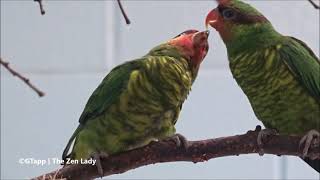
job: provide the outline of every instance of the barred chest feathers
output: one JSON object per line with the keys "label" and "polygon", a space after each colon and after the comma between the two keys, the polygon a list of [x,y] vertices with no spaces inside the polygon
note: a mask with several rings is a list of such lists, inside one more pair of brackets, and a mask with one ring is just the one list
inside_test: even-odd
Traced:
{"label": "barred chest feathers", "polygon": [[188,94],[191,89],[192,84],[193,80],[192,74],[187,61],[185,58],[178,59],[168,56],[164,56],[162,57],[151,57],[146,60],[145,65],[144,72],[142,72],[141,76],[145,76],[149,81],[149,82],[154,84],[155,89],[152,90],[152,93],[157,92],[163,95],[164,99],[162,100],[167,101],[168,105],[177,105],[182,103],[186,99]]}
{"label": "barred chest feathers", "polygon": [[[267,128],[273,128],[277,127],[280,132],[289,134],[292,133],[301,134],[315,127],[320,110],[319,109],[319,104],[310,95],[305,88],[302,87],[281,59],[280,55],[277,51],[281,49],[281,45],[277,45],[260,51],[252,52],[244,52],[234,57],[230,57],[230,68],[235,79],[248,98],[255,114],[259,120],[261,120]],[[292,122],[296,122],[296,126],[292,126]],[[304,127],[307,129],[299,129],[299,127]],[[303,126],[298,125],[299,123],[304,124]]]}

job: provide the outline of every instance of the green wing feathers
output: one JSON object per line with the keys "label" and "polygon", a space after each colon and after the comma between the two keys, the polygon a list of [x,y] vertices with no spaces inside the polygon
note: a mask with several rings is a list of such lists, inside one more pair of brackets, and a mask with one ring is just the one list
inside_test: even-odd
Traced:
{"label": "green wing feathers", "polygon": [[308,91],[308,92],[320,102],[320,61],[308,46],[303,42],[295,38],[291,37],[287,37],[288,41],[283,47],[280,51],[281,58],[285,63],[293,74],[299,81]]}
{"label": "green wing feathers", "polygon": [[79,133],[81,131],[88,120],[93,119],[102,114],[112,105],[119,96],[124,88],[125,88],[129,79],[131,73],[134,69],[138,68],[138,61],[133,61],[117,67],[112,70],[103,80],[90,97],[79,120],[80,124],[72,135],[67,144],[62,155],[62,159],[66,159],[68,157],[69,149]]}
{"label": "green wing feathers", "polygon": [[[282,58],[285,62],[291,71],[294,75],[299,81],[317,101],[320,105],[320,63],[319,59],[313,52],[305,43],[300,40],[293,37],[288,37],[291,46],[285,46],[283,50],[289,52],[281,54],[287,58]],[[314,169],[320,173],[320,160],[314,160],[307,158],[302,159],[307,163]],[[314,128],[319,128],[319,119]],[[319,118],[319,112],[318,115]]]}
{"label": "green wing feathers", "polygon": [[67,160],[65,159],[69,156],[68,154],[71,146],[79,132],[82,130],[83,126],[81,123],[74,132],[68,142],[63,152],[62,157],[63,160]]}
{"label": "green wing feathers", "polygon": [[130,76],[131,72],[139,67],[139,60],[128,62],[122,65],[115,68],[106,76],[98,87],[93,93],[89,99],[82,114],[81,115],[79,121],[83,125],[87,120],[92,119],[100,115],[108,109],[115,101],[126,87]]}

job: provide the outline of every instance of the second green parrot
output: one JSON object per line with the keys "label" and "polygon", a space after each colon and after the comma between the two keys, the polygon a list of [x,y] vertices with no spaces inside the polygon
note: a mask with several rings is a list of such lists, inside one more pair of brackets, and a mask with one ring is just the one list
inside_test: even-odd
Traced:
{"label": "second green parrot", "polygon": [[[306,162],[319,172],[320,170],[320,160],[306,157],[311,141],[315,138],[319,138],[320,124],[320,62],[318,58],[304,42],[293,37],[285,36],[277,32],[269,21],[258,11],[250,5],[239,0],[218,0],[218,7],[212,10],[207,16],[206,21],[206,25],[210,25],[218,31],[227,48],[230,69],[236,81],[248,98],[257,118],[262,121],[266,128],[275,129],[282,134],[301,135],[305,135],[301,141],[301,145],[304,145],[303,158]],[[262,143],[260,138],[263,137],[263,131],[258,139],[258,144]]]}

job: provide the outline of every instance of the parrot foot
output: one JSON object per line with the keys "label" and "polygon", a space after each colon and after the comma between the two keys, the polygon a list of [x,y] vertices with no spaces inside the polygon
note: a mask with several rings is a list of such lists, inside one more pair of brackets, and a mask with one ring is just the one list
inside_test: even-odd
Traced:
{"label": "parrot foot", "polygon": [[264,151],[263,146],[264,142],[267,141],[267,140],[270,135],[274,135],[278,133],[277,130],[273,129],[264,129],[260,131],[257,138],[257,142],[259,149],[259,154],[260,156],[264,155]]}
{"label": "parrot foot", "polygon": [[176,146],[181,147],[182,147],[186,150],[188,147],[189,146],[188,141],[184,136],[178,133],[168,138],[168,140],[171,140],[175,142]]}
{"label": "parrot foot", "polygon": [[307,157],[308,153],[308,151],[311,145],[313,140],[319,139],[318,141],[320,141],[320,134],[317,130],[311,130],[307,132],[306,135],[304,135],[301,139],[299,144],[299,148],[300,148],[304,145],[303,151],[302,153],[302,157],[305,158]]}
{"label": "parrot foot", "polygon": [[99,174],[101,178],[103,177],[104,173],[103,174],[103,169],[101,163],[101,158],[106,158],[110,156],[108,154],[104,152],[98,152],[100,153],[95,152],[97,153],[93,153],[91,156],[92,159],[96,160],[96,166]]}

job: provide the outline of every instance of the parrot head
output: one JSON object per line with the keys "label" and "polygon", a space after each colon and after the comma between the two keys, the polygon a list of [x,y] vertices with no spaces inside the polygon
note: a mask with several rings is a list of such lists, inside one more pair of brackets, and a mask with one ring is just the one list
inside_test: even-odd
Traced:
{"label": "parrot head", "polygon": [[264,44],[267,38],[266,32],[268,34],[274,33],[274,30],[271,24],[266,17],[263,16],[260,12],[250,5],[239,0],[217,0],[218,4],[216,8],[209,12],[206,18],[205,22],[206,28],[209,25],[214,28],[218,31],[222,39],[227,46],[227,48],[239,47],[244,46],[250,46],[254,47],[260,44]]}
{"label": "parrot head", "polygon": [[188,30],[181,33],[172,39],[167,42],[167,44],[176,47],[183,55],[187,57],[187,59],[191,62],[189,62],[194,68],[198,69],[201,63],[205,57],[209,49],[208,41],[209,31],[204,31],[200,32],[197,30]]}

